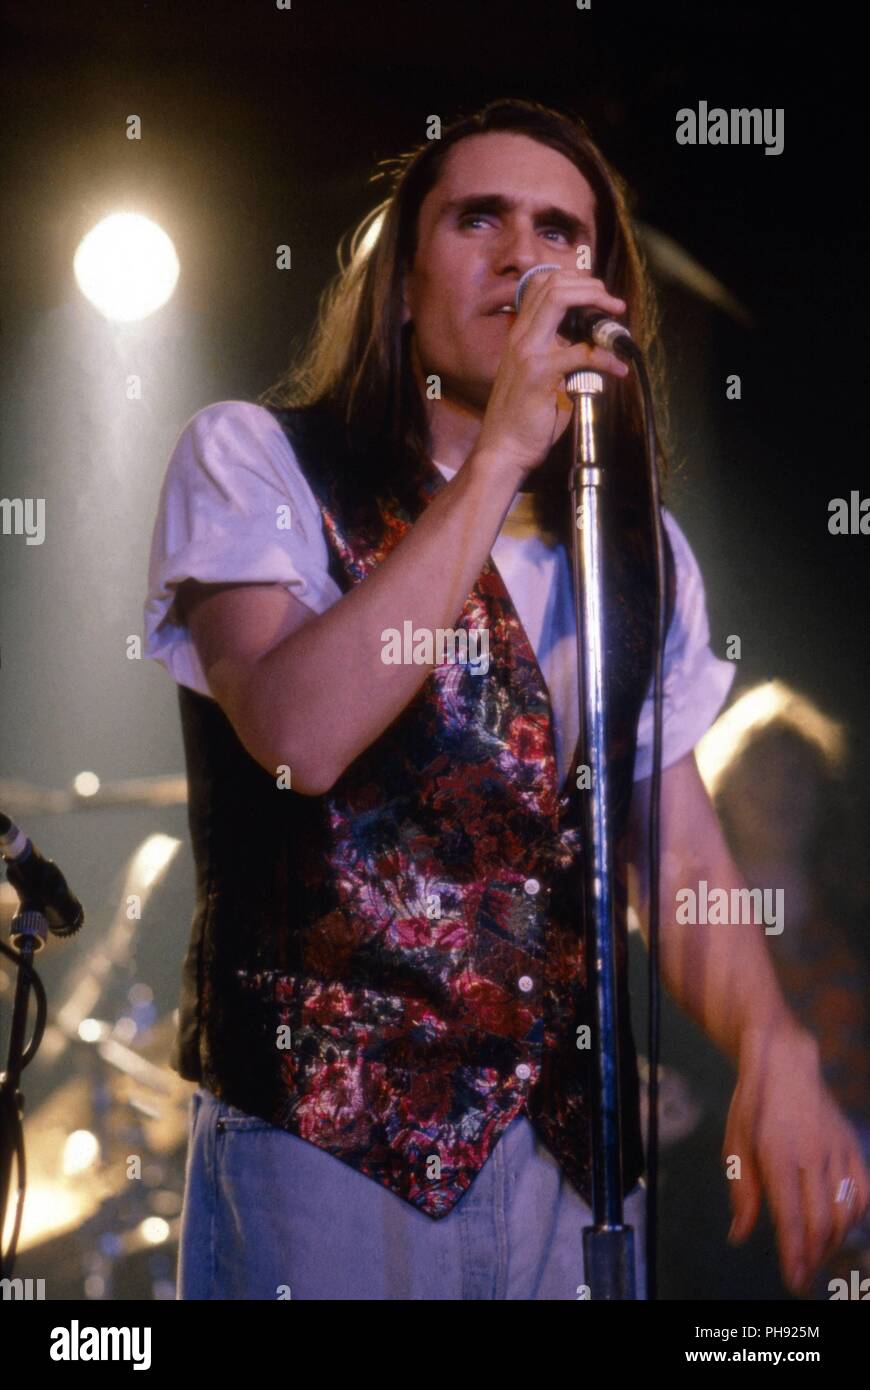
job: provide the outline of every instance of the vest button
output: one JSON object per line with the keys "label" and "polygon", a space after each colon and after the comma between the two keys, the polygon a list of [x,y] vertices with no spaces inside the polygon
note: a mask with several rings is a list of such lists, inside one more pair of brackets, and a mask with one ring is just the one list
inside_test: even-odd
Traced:
{"label": "vest button", "polygon": [[527,1080],[531,1074],[531,1067],[525,1063],[519,1063],[515,1069],[515,1074],[522,1080]]}
{"label": "vest button", "polygon": [[519,988],[522,992],[527,993],[533,989],[533,981],[531,977],[527,975],[523,975],[518,982]]}
{"label": "vest button", "polygon": [[528,895],[533,896],[539,892],[540,888],[540,884],[538,880],[534,878],[530,878],[524,882],[524,890]]}

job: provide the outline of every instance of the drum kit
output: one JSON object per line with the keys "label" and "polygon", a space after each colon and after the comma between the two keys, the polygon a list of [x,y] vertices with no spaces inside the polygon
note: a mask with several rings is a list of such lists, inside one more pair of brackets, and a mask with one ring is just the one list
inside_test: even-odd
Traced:
{"label": "drum kit", "polygon": [[[131,984],[130,964],[152,895],[181,847],[180,840],[159,833],[145,838],[128,860],[114,917],[65,978],[61,1001],[51,998],[38,1060],[59,1078],[45,1099],[25,1113],[26,1184],[16,1247],[14,1278],[39,1280],[46,1299],[175,1298],[175,1255],[183,1190],[190,1083],[181,1079],[168,1063],[176,1025],[173,1012],[158,1016],[153,988],[139,978]],[[186,802],[186,779],[164,776],[107,785],[88,797],[0,781],[0,803],[22,817],[105,807],[166,807]],[[5,940],[19,903],[10,883],[0,883],[0,930]],[[4,958],[0,981],[0,1013],[11,1007],[14,967]],[[8,1251],[16,1209],[16,1179],[10,1190],[3,1241],[4,1256]],[[21,1086],[27,1097],[27,1072]]]}

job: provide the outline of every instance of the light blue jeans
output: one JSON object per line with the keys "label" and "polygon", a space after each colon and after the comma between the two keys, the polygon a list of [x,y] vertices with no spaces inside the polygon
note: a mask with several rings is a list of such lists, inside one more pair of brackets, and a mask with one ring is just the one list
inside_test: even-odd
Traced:
{"label": "light blue jeans", "polygon": [[[190,1128],[180,1240],[177,1295],[179,1299],[301,1300],[577,1300],[584,1282],[582,1229],[591,1223],[591,1212],[523,1115],[514,1119],[467,1192],[450,1214],[437,1222],[361,1173],[308,1142],[241,1112],[198,1087],[191,1099]],[[643,1297],[644,1190],[639,1184],[625,1201],[625,1221],[635,1229],[637,1296]]]}

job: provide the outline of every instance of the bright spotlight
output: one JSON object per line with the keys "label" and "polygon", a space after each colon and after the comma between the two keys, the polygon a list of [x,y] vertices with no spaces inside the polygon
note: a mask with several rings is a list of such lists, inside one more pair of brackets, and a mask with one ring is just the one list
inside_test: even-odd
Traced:
{"label": "bright spotlight", "polygon": [[105,218],[85,235],[75,254],[72,268],[81,291],[108,320],[130,322],[145,318],[166,303],[174,291],[179,272],[179,262],[172,242],[163,229],[146,217],[132,213],[116,213]]}
{"label": "bright spotlight", "polygon": [[170,1228],[167,1222],[161,1218],[152,1216],[140,1221],[139,1230],[144,1240],[151,1244],[158,1244],[166,1240],[170,1233]]}
{"label": "bright spotlight", "polygon": [[73,784],[74,789],[79,796],[87,797],[95,795],[99,789],[100,785],[99,777],[95,773],[88,771],[79,773],[74,779]]}
{"label": "bright spotlight", "polygon": [[64,1146],[62,1160],[62,1169],[65,1176],[70,1176],[78,1174],[93,1166],[100,1156],[100,1146],[96,1135],[87,1130],[78,1130],[71,1133],[67,1138]]}

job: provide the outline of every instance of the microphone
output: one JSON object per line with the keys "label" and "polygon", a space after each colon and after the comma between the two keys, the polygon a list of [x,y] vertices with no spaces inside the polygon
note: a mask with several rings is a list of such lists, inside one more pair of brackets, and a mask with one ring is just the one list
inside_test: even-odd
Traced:
{"label": "microphone", "polygon": [[82,905],[70,890],[62,873],[54,862],[45,858],[29,838],[6,816],[0,813],[0,855],[6,862],[6,876],[18,893],[24,907],[39,911],[46,917],[50,930],[59,937],[70,937],[82,927],[84,918]]}
{"label": "microphone", "polygon": [[[557,330],[559,334],[575,344],[589,339],[596,345],[613,352],[620,357],[631,357],[637,354],[638,350],[628,330],[620,323],[597,308],[577,306],[567,311]],[[532,267],[523,274],[516,286],[515,299],[515,309],[519,312],[525,290],[534,275],[544,272],[561,270],[560,266],[544,263]]]}

